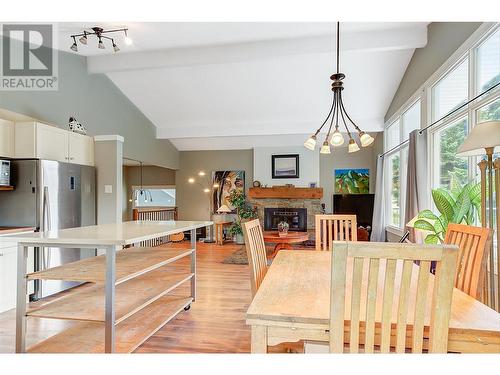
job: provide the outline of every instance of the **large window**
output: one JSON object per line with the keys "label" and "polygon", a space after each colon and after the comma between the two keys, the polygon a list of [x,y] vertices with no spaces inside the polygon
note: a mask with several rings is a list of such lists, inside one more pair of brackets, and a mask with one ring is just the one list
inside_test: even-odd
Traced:
{"label": "large window", "polygon": [[[386,157],[385,162],[385,170],[387,171],[385,184],[386,188],[390,195],[390,202],[386,209],[386,216],[388,219],[388,224],[394,227],[401,228],[404,226],[404,202],[406,198],[404,194],[406,180],[408,149],[408,145],[406,144],[392,150]],[[409,135],[412,131],[420,128],[420,99],[414,103],[385,129],[385,149],[390,150],[404,141],[408,140]]]}
{"label": "large window", "polygon": [[176,192],[175,187],[169,186],[149,186],[143,188],[143,194],[139,194],[141,193],[140,187],[133,186],[134,195],[134,199],[133,206],[136,207],[176,207]]}
{"label": "large window", "polygon": [[432,120],[434,121],[440,118],[452,110],[458,107],[466,102],[468,98],[468,60],[464,60],[441,79],[432,89]]}
{"label": "large window", "polygon": [[476,77],[477,82],[476,89],[476,93],[479,93],[491,87],[500,81],[500,30],[498,30],[488,38],[477,48],[476,59],[477,72]]}
{"label": "large window", "polygon": [[434,135],[434,144],[433,149],[435,153],[435,163],[438,165],[434,169],[435,174],[434,179],[434,187],[439,187],[448,188],[453,175],[461,185],[465,184],[468,180],[468,158],[456,156],[457,150],[464,141],[468,131],[468,123],[466,118],[460,118],[438,129]]}

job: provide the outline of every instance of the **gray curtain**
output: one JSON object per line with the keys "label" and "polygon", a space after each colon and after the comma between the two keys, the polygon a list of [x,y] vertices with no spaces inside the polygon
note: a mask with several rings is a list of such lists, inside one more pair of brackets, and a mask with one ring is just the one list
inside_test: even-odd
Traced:
{"label": "gray curtain", "polygon": [[372,230],[371,234],[370,241],[377,242],[385,242],[386,238],[386,234],[385,229],[386,225],[385,210],[385,203],[387,198],[384,190],[385,186],[384,181],[384,156],[379,155],[377,158],[376,181],[375,192],[375,198],[373,215],[372,224]]}
{"label": "gray curtain", "polygon": [[[407,173],[405,211],[405,223],[407,223],[418,214],[419,211],[429,208],[428,200],[427,167],[427,133],[419,134],[419,130],[413,130],[409,136],[408,162]],[[422,243],[421,233],[413,231],[413,228],[408,228],[410,232],[410,240],[414,242]]]}

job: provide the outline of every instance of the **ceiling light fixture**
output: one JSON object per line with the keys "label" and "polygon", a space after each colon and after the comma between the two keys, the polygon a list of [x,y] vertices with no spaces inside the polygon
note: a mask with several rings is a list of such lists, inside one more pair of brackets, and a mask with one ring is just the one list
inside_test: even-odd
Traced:
{"label": "ceiling light fixture", "polygon": [[[305,141],[304,146],[311,151],[315,149],[318,134],[330,119],[330,122],[327,134],[320,151],[321,154],[331,154],[329,143],[336,147],[341,146],[344,142],[344,137],[339,129],[339,124],[343,123],[349,138],[349,145],[348,149],[350,153],[358,151],[360,148],[352,136],[347,123],[350,122],[357,132],[361,143],[361,147],[366,147],[373,143],[374,139],[367,133],[361,130],[351,118],[345,109],[343,102],[342,95],[344,74],[339,72],[340,66],[340,22],[337,22],[336,47],[336,54],[337,72],[330,77],[332,81],[333,100],[331,107],[326,118],[316,132]],[[335,124],[335,131],[331,133],[334,122]]]}
{"label": "ceiling light fixture", "polygon": [[98,49],[106,49],[103,39],[111,40],[112,47],[115,53],[121,50],[115,42],[115,39],[103,34],[114,33],[119,33],[123,32],[125,34],[124,41],[126,45],[132,45],[132,39],[128,35],[128,29],[126,28],[109,30],[105,30],[100,27],[92,27],[90,31],[84,30],[83,33],[73,35],[69,36],[73,39],[73,43],[70,48],[70,49],[76,52],[78,51],[78,47],[76,42],[76,38],[80,38],[78,40],[81,44],[86,45],[88,44],[88,37],[94,35],[98,38]]}

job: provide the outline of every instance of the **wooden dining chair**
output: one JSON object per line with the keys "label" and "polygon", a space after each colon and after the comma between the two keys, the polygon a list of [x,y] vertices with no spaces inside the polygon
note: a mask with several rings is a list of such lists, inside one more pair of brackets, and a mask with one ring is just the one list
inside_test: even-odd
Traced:
{"label": "wooden dining chair", "polygon": [[449,244],[456,244],[459,248],[455,282],[455,287],[474,298],[482,301],[486,271],[487,251],[492,240],[491,231],[487,228],[458,224],[449,224],[447,230],[444,243]]}
{"label": "wooden dining chair", "polygon": [[243,223],[243,230],[245,242],[247,256],[251,272],[251,284],[252,296],[256,296],[255,295],[267,272],[268,267],[267,262],[266,250],[263,235],[262,228],[258,219],[257,219]]}
{"label": "wooden dining chair", "polygon": [[329,250],[329,245],[331,241],[357,241],[357,220],[356,215],[319,214],[315,216],[315,246],[316,250],[321,250],[325,251]]}
{"label": "wooden dining chair", "polygon": [[[371,243],[335,242],[332,254],[332,266],[330,312],[330,332],[329,351],[333,353],[343,353],[346,347],[350,353],[356,353],[361,350],[367,353],[379,352],[388,353],[393,349],[398,353],[410,352],[421,353],[424,348],[431,353],[447,353],[448,330],[458,249],[457,245],[424,245],[396,243]],[[437,261],[436,276],[430,274],[430,261]],[[400,280],[399,287],[395,287],[395,280]],[[420,266],[413,264],[416,260],[420,261]]]}

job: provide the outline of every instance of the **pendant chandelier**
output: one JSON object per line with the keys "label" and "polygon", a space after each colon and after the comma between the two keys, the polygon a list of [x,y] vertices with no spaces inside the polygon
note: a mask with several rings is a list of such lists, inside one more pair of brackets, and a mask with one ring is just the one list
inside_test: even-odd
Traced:
{"label": "pendant chandelier", "polygon": [[[338,128],[343,124],[348,135],[349,139],[348,152],[351,153],[359,151],[360,147],[354,139],[348,127],[348,123],[352,124],[358,134],[360,142],[362,147],[366,147],[373,143],[374,139],[367,133],[361,130],[351,118],[345,109],[342,98],[343,82],[345,75],[339,72],[340,50],[340,22],[337,22],[337,37],[336,54],[337,72],[330,77],[332,83],[333,99],[331,107],[326,118],[320,127],[305,141],[304,146],[310,150],[314,150],[317,142],[317,136],[330,119],[327,135],[320,149],[320,154],[331,154],[330,144],[336,147],[344,145],[344,137]],[[331,133],[333,125],[335,125],[335,130]]]}

